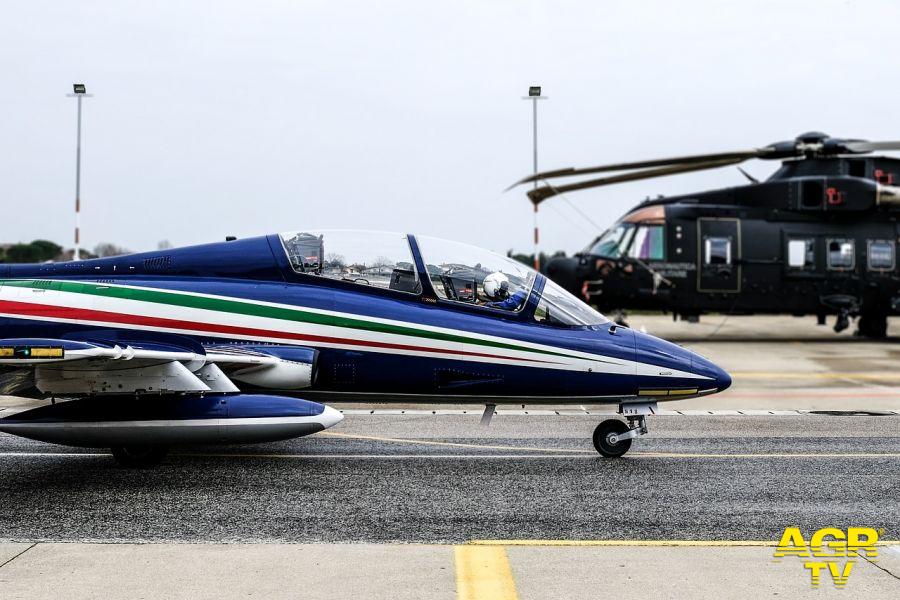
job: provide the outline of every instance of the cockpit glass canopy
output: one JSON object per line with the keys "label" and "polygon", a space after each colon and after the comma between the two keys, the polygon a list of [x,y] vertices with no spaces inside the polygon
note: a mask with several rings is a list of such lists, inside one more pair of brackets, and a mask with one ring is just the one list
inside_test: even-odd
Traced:
{"label": "cockpit glass canopy", "polygon": [[564,326],[577,326],[600,325],[608,323],[609,319],[556,284],[547,278],[533,318],[539,322],[551,325]]}
{"label": "cockpit glass canopy", "polygon": [[536,272],[516,260],[467,244],[417,235],[416,239],[431,283],[440,298],[510,311],[518,311],[523,308],[536,278]]}
{"label": "cockpit glass canopy", "polygon": [[[422,286],[407,236],[403,234],[367,231],[333,230],[329,231],[297,231],[278,234],[294,272],[406,293],[421,294]],[[416,240],[429,278],[436,293],[442,299],[512,312],[522,311],[537,279],[536,271],[514,259],[463,243],[417,235]],[[581,326],[607,323],[608,319],[551,281],[546,280],[534,317],[540,323],[561,326]]]}
{"label": "cockpit glass canopy", "polygon": [[330,231],[306,231],[282,233],[280,238],[294,271],[373,287],[417,294],[421,292],[421,285],[406,234],[368,231],[334,230]]}

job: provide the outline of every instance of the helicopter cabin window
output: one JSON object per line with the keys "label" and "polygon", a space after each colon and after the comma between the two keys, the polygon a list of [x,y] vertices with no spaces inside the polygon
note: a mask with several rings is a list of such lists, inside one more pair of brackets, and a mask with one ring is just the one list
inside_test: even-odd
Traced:
{"label": "helicopter cabin window", "polygon": [[548,325],[574,327],[578,326],[601,325],[609,322],[610,320],[547,278],[534,315],[535,321]]}
{"label": "helicopter cabin window", "polygon": [[524,306],[536,278],[536,272],[516,260],[466,244],[422,236],[416,237],[428,275],[436,294],[441,299],[512,312],[520,311]]}
{"label": "helicopter cabin window", "polygon": [[893,241],[887,240],[869,240],[867,252],[868,262],[868,268],[871,270],[893,270],[895,266],[895,247]]}
{"label": "helicopter cabin window", "polygon": [[814,239],[790,239],[788,242],[788,266],[793,269],[815,269]]}
{"label": "helicopter cabin window", "polygon": [[704,264],[709,265],[730,265],[732,262],[732,245],[731,238],[721,237],[706,237],[704,240]]}
{"label": "helicopter cabin window", "polygon": [[354,231],[324,231],[320,232],[292,232],[279,234],[292,267],[295,272],[385,289],[417,294],[421,292],[421,286],[406,235],[382,232]]}
{"label": "helicopter cabin window", "polygon": [[834,270],[846,270],[853,269],[855,261],[855,242],[851,239],[828,239],[828,268]]}
{"label": "helicopter cabin window", "polygon": [[628,256],[642,260],[664,260],[665,255],[664,250],[664,229],[663,225],[639,225],[635,232],[633,240],[629,248]]}

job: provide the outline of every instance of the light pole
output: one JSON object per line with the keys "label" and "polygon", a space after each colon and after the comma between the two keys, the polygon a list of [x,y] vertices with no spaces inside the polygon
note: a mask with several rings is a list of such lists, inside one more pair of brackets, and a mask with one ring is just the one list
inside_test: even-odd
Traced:
{"label": "light pole", "polygon": [[74,243],[73,260],[80,260],[80,189],[81,167],[81,132],[82,98],[92,96],[86,93],[86,88],[84,84],[73,84],[73,93],[66,96],[76,98],[77,112],[76,155],[75,203],[75,224]]}
{"label": "light pole", "polygon": [[[528,96],[522,99],[532,101],[533,115],[533,171],[536,175],[538,171],[537,130],[537,101],[548,98],[541,95],[541,86],[530,86]],[[533,202],[534,218],[534,269],[540,272],[539,232],[538,227],[538,204]],[[534,188],[536,189],[538,184],[537,180],[534,180]]]}

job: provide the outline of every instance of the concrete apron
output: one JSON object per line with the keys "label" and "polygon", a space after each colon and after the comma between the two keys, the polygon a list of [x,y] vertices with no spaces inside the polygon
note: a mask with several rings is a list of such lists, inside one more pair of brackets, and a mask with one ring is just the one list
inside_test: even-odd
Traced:
{"label": "concrete apron", "polygon": [[0,544],[0,596],[3,600],[53,598],[297,598],[476,599],[594,599],[598,597],[680,598],[685,597],[746,598],[779,596],[793,598],[864,597],[868,599],[900,597],[900,546],[880,546],[876,564],[858,558],[843,589],[838,589],[824,571],[817,589],[812,586],[810,572],[799,558],[772,559],[773,547],[736,542],[696,542],[673,546],[651,545],[529,545],[257,544],[158,544],[16,543]]}

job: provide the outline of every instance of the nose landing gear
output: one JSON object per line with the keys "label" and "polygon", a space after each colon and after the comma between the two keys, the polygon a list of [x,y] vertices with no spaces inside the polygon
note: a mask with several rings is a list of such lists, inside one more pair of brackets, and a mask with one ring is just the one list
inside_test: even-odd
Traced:
{"label": "nose landing gear", "polygon": [[632,439],[648,433],[646,421],[646,415],[657,414],[657,403],[624,403],[619,405],[619,413],[624,415],[628,422],[627,424],[617,419],[609,419],[602,422],[595,429],[593,436],[593,442],[598,453],[607,458],[617,458],[623,456],[631,447]]}

